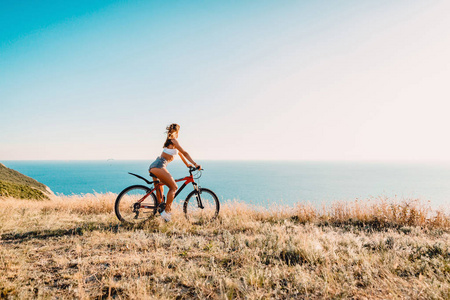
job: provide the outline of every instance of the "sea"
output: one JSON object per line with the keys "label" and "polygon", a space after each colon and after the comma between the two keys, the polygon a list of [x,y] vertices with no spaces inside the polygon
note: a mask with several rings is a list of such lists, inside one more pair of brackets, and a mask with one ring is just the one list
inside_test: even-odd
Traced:
{"label": "sea", "polygon": [[[222,202],[237,201],[257,206],[268,207],[280,205],[294,206],[298,203],[309,203],[315,205],[327,205],[335,201],[364,201],[382,197],[400,201],[418,199],[436,209],[450,210],[450,163],[355,162],[303,161],[219,161],[202,161],[203,171],[200,178],[196,180],[200,186],[213,190]],[[144,181],[128,174],[130,172],[138,174],[149,179],[148,167],[152,160],[99,160],[95,161],[1,161],[8,167],[14,169],[47,185],[54,193],[64,195],[80,195],[92,193],[118,193],[128,186],[136,184],[145,184]],[[175,179],[182,178],[188,175],[187,168],[178,160],[169,164],[168,169]],[[189,184],[180,194],[175,201],[182,201],[193,188]]]}

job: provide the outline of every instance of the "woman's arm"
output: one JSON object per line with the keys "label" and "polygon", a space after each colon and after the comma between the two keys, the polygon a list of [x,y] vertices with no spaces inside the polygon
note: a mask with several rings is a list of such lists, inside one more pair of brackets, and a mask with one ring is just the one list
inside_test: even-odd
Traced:
{"label": "woman's arm", "polygon": [[173,139],[171,140],[176,149],[178,149],[180,152],[186,159],[197,167],[198,166],[190,156],[180,145],[176,139]]}
{"label": "woman's arm", "polygon": [[184,163],[186,166],[187,167],[189,168],[191,166],[193,166],[187,162],[185,156],[184,158],[183,153],[182,155],[180,151],[179,155],[181,159]]}

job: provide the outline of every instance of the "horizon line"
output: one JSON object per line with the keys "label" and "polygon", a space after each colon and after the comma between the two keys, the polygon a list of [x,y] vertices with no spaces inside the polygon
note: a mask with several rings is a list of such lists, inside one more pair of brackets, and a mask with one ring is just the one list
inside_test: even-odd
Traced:
{"label": "horizon line", "polygon": [[[374,163],[378,162],[383,163],[389,162],[390,163],[450,163],[450,159],[448,160],[436,159],[242,159],[239,158],[235,159],[197,159],[200,161],[251,161],[260,162],[265,161],[269,162],[270,161],[274,162],[278,161],[293,162],[369,162]],[[1,159],[0,162],[5,161],[146,161],[150,161],[154,158],[123,158],[117,159],[109,158],[107,159],[5,159]]]}

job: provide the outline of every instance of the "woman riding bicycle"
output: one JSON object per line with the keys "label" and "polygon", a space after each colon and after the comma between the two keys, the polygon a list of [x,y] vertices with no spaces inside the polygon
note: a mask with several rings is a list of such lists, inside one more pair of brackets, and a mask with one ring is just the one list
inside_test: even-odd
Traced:
{"label": "woman riding bicycle", "polygon": [[[168,186],[169,190],[167,195],[167,199],[165,209],[161,214],[161,217],[167,222],[171,220],[171,205],[178,187],[174,179],[166,168],[167,164],[172,161],[177,153],[188,168],[193,166],[187,162],[186,159],[193,164],[197,168],[201,169],[201,166],[194,162],[194,161],[190,156],[180,145],[177,140],[180,127],[180,125],[174,123],[166,127],[167,138],[164,144],[163,151],[159,157],[150,165],[149,170],[150,173],[155,176],[163,183]],[[162,185],[157,194],[158,203],[162,203],[163,187]],[[153,177],[155,181],[157,179]]]}

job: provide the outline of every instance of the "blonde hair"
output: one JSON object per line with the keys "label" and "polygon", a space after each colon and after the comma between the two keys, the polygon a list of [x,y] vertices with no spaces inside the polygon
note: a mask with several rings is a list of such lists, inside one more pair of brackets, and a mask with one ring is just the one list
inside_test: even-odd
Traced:
{"label": "blonde hair", "polygon": [[175,133],[179,131],[180,127],[181,126],[175,123],[173,123],[166,127],[166,130],[167,138],[164,144],[164,148],[173,143],[170,140],[173,138]]}

